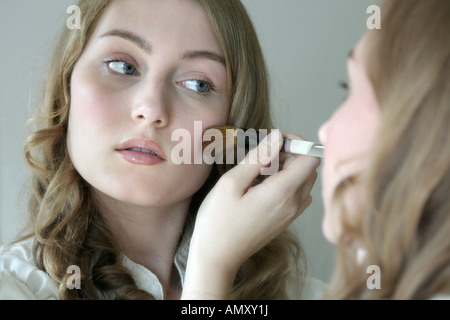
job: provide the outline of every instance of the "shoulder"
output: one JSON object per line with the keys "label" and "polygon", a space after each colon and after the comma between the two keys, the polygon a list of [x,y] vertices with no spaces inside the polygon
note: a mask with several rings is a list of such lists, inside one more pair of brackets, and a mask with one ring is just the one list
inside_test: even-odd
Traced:
{"label": "shoulder", "polygon": [[323,295],[327,287],[326,283],[316,278],[309,275],[307,275],[299,279],[288,283],[288,293],[289,299],[294,300],[319,300]]}
{"label": "shoulder", "polygon": [[35,299],[39,300],[52,299],[58,299],[58,289],[56,284],[50,276],[42,270],[38,269],[34,261],[32,252],[33,238],[6,246],[0,246],[0,300],[24,300]]}

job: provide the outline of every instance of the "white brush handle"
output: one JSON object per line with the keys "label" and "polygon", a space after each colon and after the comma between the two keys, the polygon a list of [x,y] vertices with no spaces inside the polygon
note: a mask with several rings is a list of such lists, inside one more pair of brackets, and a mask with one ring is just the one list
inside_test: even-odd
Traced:
{"label": "white brush handle", "polygon": [[282,151],[291,153],[311,156],[323,158],[323,153],[324,149],[323,145],[308,141],[297,140],[291,139],[285,139]]}

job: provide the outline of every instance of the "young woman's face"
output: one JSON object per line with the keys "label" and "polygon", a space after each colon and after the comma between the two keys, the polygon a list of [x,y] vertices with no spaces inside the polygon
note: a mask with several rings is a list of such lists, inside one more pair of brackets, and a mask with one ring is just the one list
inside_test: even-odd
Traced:
{"label": "young woman's face", "polygon": [[[196,1],[176,0],[122,0],[112,2],[101,18],[74,70],[71,81],[71,102],[68,132],[68,147],[70,156],[76,169],[86,181],[102,194],[114,199],[140,206],[162,206],[186,200],[198,190],[208,177],[211,167],[204,164],[194,164],[194,137],[201,144],[201,135],[194,136],[194,121],[201,121],[203,131],[209,126],[226,124],[228,114],[229,97],[227,85],[227,74],[222,51],[206,13]],[[180,145],[179,137],[172,139],[172,133],[179,128],[190,133],[190,142],[192,158],[191,164],[175,164],[172,158],[172,150],[175,145]]]}
{"label": "young woman's face", "polygon": [[[341,227],[337,210],[332,201],[337,187],[347,178],[364,170],[367,165],[370,154],[370,150],[376,137],[380,120],[380,110],[371,84],[365,71],[364,62],[367,35],[358,44],[348,60],[349,90],[348,97],[328,121],[320,128],[319,135],[321,141],[325,146],[325,151],[322,175],[322,194],[325,210],[325,214],[322,226],[324,234],[329,241],[336,242],[341,232]],[[358,185],[346,190],[343,200],[345,207],[351,210],[364,202],[361,196],[362,186]]]}

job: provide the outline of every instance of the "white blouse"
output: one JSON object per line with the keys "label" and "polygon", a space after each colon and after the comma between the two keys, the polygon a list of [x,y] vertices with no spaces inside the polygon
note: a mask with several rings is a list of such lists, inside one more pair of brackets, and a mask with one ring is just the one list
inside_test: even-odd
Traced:
{"label": "white blouse", "polygon": [[[55,300],[59,299],[58,292],[58,287],[55,281],[45,272],[37,268],[32,253],[33,238],[6,247],[0,245],[0,300]],[[164,293],[162,285],[156,275],[148,269],[124,256],[122,264],[129,269],[135,280],[138,287],[150,293],[158,300],[164,300]],[[301,299],[306,299],[311,300],[320,298],[325,288],[325,284],[317,279],[307,276],[302,293],[298,292],[295,287],[290,288],[289,293],[289,298],[294,300]],[[181,243],[176,253],[174,262],[182,280],[184,279],[184,274],[188,252],[188,243]]]}

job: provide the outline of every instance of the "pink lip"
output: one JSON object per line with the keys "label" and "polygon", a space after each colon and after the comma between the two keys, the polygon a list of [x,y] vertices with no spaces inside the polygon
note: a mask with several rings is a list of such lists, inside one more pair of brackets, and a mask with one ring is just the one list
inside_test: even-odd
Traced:
{"label": "pink lip", "polygon": [[146,165],[154,165],[167,160],[165,155],[157,143],[153,141],[140,138],[134,138],[128,140],[121,144],[116,147],[116,151],[126,160],[131,163],[135,164]]}

